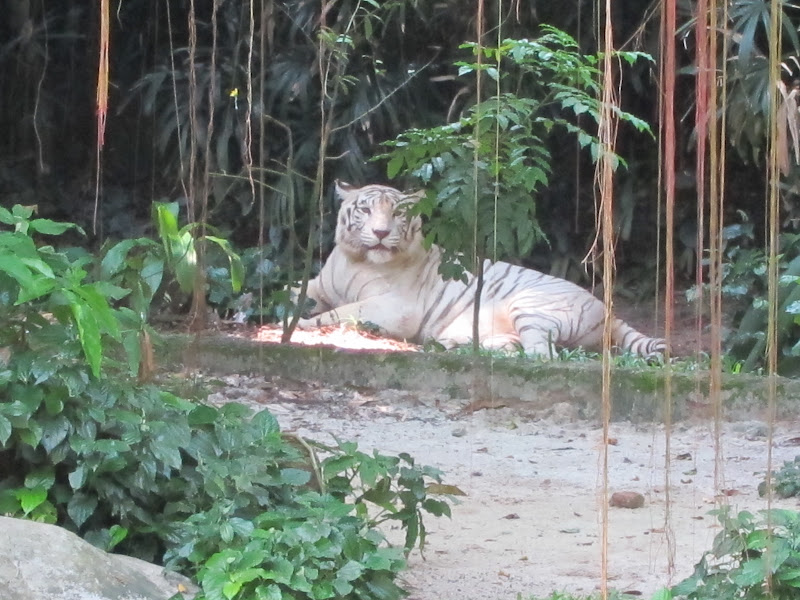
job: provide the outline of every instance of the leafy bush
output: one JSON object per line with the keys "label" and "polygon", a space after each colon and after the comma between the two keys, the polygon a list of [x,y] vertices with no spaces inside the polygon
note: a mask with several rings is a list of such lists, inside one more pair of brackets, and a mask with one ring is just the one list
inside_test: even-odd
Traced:
{"label": "leafy bush", "polygon": [[727,509],[714,510],[723,528],[715,538],[711,551],[705,553],[695,568],[693,575],[668,590],[663,590],[656,594],[654,600],[684,599],[689,600],[707,600],[729,598],[792,600],[800,596],[800,512],[776,509],[762,511],[759,518],[744,510],[733,518]]}
{"label": "leafy bush", "polygon": [[141,331],[148,329],[146,325],[150,313],[165,308],[171,312],[186,304],[198,276],[197,267],[198,246],[204,246],[205,292],[208,304],[220,314],[242,320],[262,318],[271,322],[281,318],[289,295],[285,290],[289,277],[288,270],[282,266],[292,262],[285,249],[273,244],[250,248],[238,255],[226,240],[218,236],[199,235],[199,224],[195,223],[178,228],[178,203],[156,203],[153,212],[153,222],[158,234],[158,241],[145,237],[124,240],[108,244],[103,248],[99,274],[102,280],[111,282],[132,291],[126,302],[132,312],[124,314],[132,327]]}
{"label": "leafy bush", "polygon": [[[496,95],[474,105],[456,122],[428,129],[410,129],[386,144],[392,149],[380,158],[387,159],[388,178],[407,173],[425,185],[429,194],[412,209],[426,216],[426,242],[438,244],[443,250],[441,272],[446,278],[463,279],[465,269],[477,273],[476,266],[488,257],[525,256],[544,236],[536,217],[537,196],[547,185],[552,168],[547,139],[553,129],[559,128],[577,139],[581,147],[588,147],[594,160],[604,151],[596,136],[572,121],[583,114],[596,122],[600,113],[597,57],[581,55],[576,41],[570,35],[551,27],[543,26],[543,33],[538,39],[507,39],[496,49],[471,43],[461,46],[486,57],[483,62],[457,62],[460,76],[471,76],[483,71],[496,85]],[[618,117],[641,131],[649,131],[648,124],[628,113],[617,110]],[[517,84],[508,85],[507,78],[516,82],[522,80],[536,87],[532,97],[519,97]],[[629,63],[647,55],[625,51],[618,56]]]}
{"label": "leafy bush", "polygon": [[[768,312],[767,256],[763,249],[750,247],[753,236],[751,223],[727,226],[723,233],[724,241],[728,243],[722,268],[722,294],[732,302],[733,308],[737,309],[733,330],[726,340],[727,351],[735,359],[741,362],[742,371],[753,371],[764,367],[767,340],[766,336]],[[780,239],[777,328],[779,348],[779,372],[788,375],[800,374],[800,234],[783,234]],[[694,289],[690,295],[690,300],[695,293]]]}
{"label": "leafy bush", "polygon": [[[201,223],[192,223],[179,227],[178,223],[179,205],[174,203],[154,203],[153,221],[158,234],[158,242],[147,238],[128,239],[109,245],[104,251],[100,273],[102,279],[115,281],[131,290],[131,308],[142,320],[146,319],[155,296],[160,291],[162,295],[179,292],[185,297],[194,292],[200,274],[198,256],[202,251],[205,263],[214,248],[227,259],[227,267],[218,267],[206,274],[203,282],[208,283],[209,278],[214,287],[202,290],[202,294],[213,293],[220,294],[215,288],[227,288],[228,293],[240,291],[244,277],[244,270],[241,259],[234,251],[227,240],[207,233],[208,225],[201,227]],[[172,276],[178,288],[170,292],[163,286],[165,273]]]}
{"label": "leafy bush", "polygon": [[[787,498],[795,496],[800,496],[800,454],[792,461],[785,461],[783,466],[776,472],[772,473],[771,479],[771,483],[774,493],[783,498]],[[765,480],[759,486],[759,494],[764,497],[767,493],[767,484]]]}
{"label": "leafy bush", "polygon": [[[429,483],[441,480],[437,470],[416,467],[410,457],[368,456],[349,443],[323,448],[328,455],[318,466],[306,443],[296,444],[282,435],[274,417],[266,410],[253,415],[248,408],[232,403],[219,408],[188,401],[153,386],[138,385],[107,355],[110,348],[120,348],[126,334],[118,316],[122,313],[108,305],[105,294],[121,299],[126,291],[109,284],[85,283],[87,258],[72,259],[49,246],[35,246],[30,233],[60,233],[66,226],[31,218],[29,210],[18,208],[0,213],[0,221],[14,226],[15,232],[0,231],[0,512],[66,526],[98,546],[157,561],[164,561],[197,576],[208,599],[280,598],[350,596],[392,599],[402,594],[392,579],[404,565],[403,552],[425,544],[421,513],[450,514],[448,505],[428,497]],[[404,549],[390,549],[375,526],[384,518],[395,519],[407,532]],[[381,508],[373,517],[366,503]]]}

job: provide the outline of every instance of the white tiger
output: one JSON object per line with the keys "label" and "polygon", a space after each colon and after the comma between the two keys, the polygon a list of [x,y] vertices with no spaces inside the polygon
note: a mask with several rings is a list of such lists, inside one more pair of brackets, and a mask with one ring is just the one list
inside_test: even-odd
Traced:
{"label": "white tiger", "polygon": [[[436,245],[427,250],[422,246],[421,217],[407,218],[406,209],[421,197],[422,193],[406,194],[388,186],[370,185],[359,188],[337,180],[336,191],[341,200],[336,230],[336,244],[318,276],[309,282],[307,295],[316,302],[312,318],[299,320],[302,329],[354,321],[374,323],[390,337],[417,343],[434,340],[449,348],[472,342],[475,278],[468,276],[468,283],[443,279],[438,271],[442,254]],[[484,348],[507,349],[521,346],[527,354],[552,357],[557,346],[597,348],[601,345],[605,306],[588,291],[568,281],[504,262],[490,262],[484,262],[484,280],[479,317],[480,342]],[[618,318],[613,321],[613,342],[620,349],[648,357],[659,356],[665,349],[664,340],[649,337],[637,331]]]}

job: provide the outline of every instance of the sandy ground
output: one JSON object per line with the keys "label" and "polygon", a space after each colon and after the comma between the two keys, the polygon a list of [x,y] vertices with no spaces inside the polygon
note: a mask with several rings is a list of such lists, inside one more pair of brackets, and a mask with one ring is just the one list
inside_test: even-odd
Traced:
{"label": "sandy ground", "polygon": [[[467,493],[453,509],[453,518],[428,519],[429,537],[424,559],[415,551],[404,579],[412,600],[513,600],[517,594],[544,596],[555,590],[586,594],[599,590],[603,579],[603,508],[608,503],[603,491],[603,437],[598,424],[577,420],[571,406],[561,404],[538,415],[522,417],[506,408],[485,409],[469,415],[460,411],[469,400],[453,400],[442,395],[370,390],[334,390],[322,386],[235,376],[222,379],[228,386],[211,398],[219,403],[234,400],[273,411],[284,430],[329,443],[334,436],[359,442],[362,451],[376,448],[385,453],[409,452],[420,462],[444,470],[446,483],[456,485]],[[608,492],[635,491],[646,497],[643,509],[608,508],[607,579],[609,587],[649,597],[656,589],[687,577],[717,532],[716,519],[707,512],[725,502],[736,510],[760,510],[768,505],[756,492],[767,465],[767,426],[757,422],[724,424],[719,446],[721,460],[717,463],[713,423],[695,422],[674,425],[669,435],[669,482],[667,486],[666,436],[663,425],[612,423],[610,433],[616,444],[608,446]],[[799,454],[800,421],[775,425],[771,463],[777,467]],[[798,499],[775,501],[772,505],[800,509]]]}

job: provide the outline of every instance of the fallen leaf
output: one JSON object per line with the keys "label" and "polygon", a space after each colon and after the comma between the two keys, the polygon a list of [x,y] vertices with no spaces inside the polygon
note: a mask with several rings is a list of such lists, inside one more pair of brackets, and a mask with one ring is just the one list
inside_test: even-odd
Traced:
{"label": "fallen leaf", "polygon": [[461,490],[461,489],[454,485],[434,483],[427,486],[425,491],[429,494],[437,494],[457,496],[466,496],[467,494]]}

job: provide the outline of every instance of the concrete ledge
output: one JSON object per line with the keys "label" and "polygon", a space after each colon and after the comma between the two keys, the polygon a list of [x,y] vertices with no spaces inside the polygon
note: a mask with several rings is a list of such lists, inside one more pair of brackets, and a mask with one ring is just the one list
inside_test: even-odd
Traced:
{"label": "concrete ledge", "polygon": [[[172,369],[184,367],[221,375],[234,373],[273,376],[302,381],[319,381],[329,385],[443,392],[454,398],[471,398],[515,407],[523,414],[528,410],[538,412],[558,403],[567,402],[576,407],[585,419],[599,419],[601,414],[602,372],[600,362],[533,362],[518,358],[477,358],[450,353],[382,353],[346,351],[327,347],[269,344],[220,335],[171,335],[164,336],[158,352],[160,364]],[[709,373],[672,371],[671,379],[663,366],[640,369],[614,368],[611,380],[612,418],[616,420],[662,421],[666,410],[669,384],[673,420],[713,417],[713,405],[709,396]],[[768,378],[754,375],[722,375],[722,417],[727,420],[769,419]],[[800,413],[800,381],[778,377],[775,410],[777,419],[797,418]]]}

